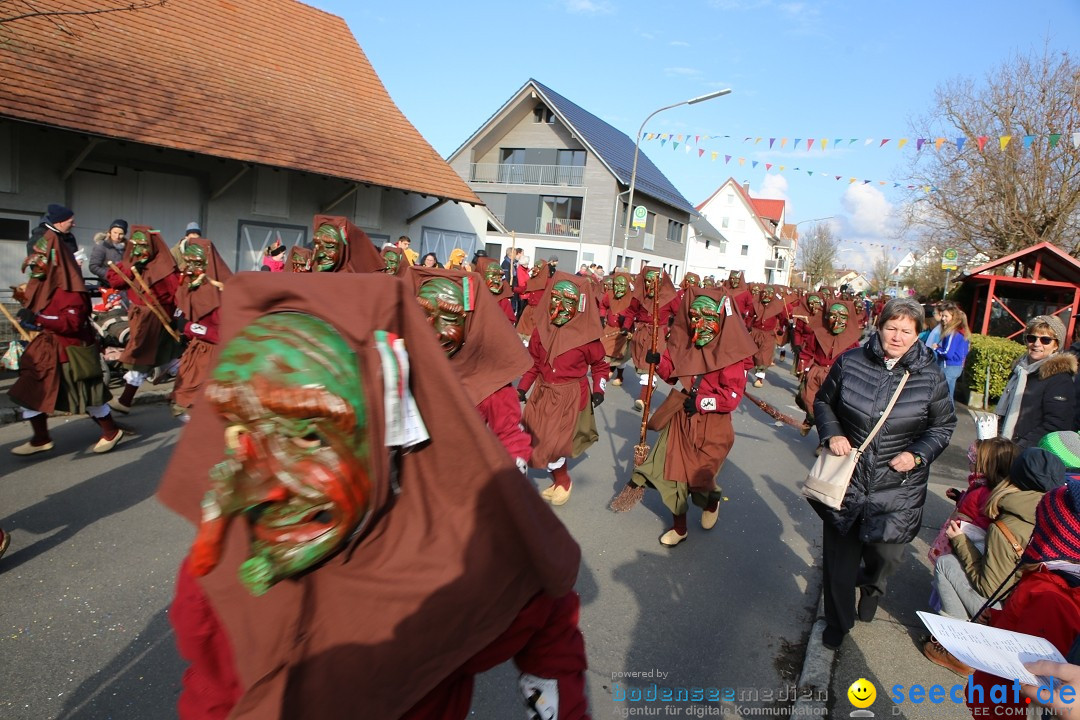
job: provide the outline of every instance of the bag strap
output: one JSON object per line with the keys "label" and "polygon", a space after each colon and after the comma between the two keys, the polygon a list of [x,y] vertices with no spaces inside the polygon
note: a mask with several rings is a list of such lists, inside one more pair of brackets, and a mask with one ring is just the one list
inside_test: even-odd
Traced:
{"label": "bag strap", "polygon": [[1018,560],[1023,556],[1024,548],[1018,541],[1014,534],[1009,529],[1003,520],[995,520],[993,524],[998,528],[1012,547],[1016,555],[1016,559]]}
{"label": "bag strap", "polygon": [[909,371],[905,371],[897,388],[890,400],[885,410],[880,418],[862,444],[858,447],[858,452],[862,453],[880,430],[890,414],[894,406],[910,375]]}

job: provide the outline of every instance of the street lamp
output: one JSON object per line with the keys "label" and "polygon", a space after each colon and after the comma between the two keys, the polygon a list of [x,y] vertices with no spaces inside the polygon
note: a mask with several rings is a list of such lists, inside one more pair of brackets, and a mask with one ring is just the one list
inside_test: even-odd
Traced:
{"label": "street lamp", "polygon": [[[636,173],[641,140],[644,128],[650,119],[662,111],[685,105],[692,105],[722,96],[732,92],[731,88],[726,88],[680,102],[659,108],[648,115],[641,125],[637,134],[630,183],[628,193],[626,225],[624,230],[623,259],[624,264],[626,259],[630,229],[632,223],[633,203],[636,180]],[[614,267],[613,247],[609,257],[609,266]],[[616,224],[618,219],[616,214]]]}

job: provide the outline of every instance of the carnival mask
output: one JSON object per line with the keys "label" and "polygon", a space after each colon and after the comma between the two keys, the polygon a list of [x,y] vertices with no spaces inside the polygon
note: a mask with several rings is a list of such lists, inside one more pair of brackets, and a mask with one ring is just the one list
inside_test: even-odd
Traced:
{"label": "carnival mask", "polygon": [[529,275],[534,278],[539,276],[541,270],[543,266],[543,261],[537,261],[530,270]]}
{"label": "carnival mask", "polygon": [[806,303],[811,315],[816,315],[823,307],[823,300],[820,295],[812,294],[807,297]]}
{"label": "carnival mask", "polygon": [[651,299],[656,295],[657,287],[659,283],[659,271],[651,270],[646,272],[644,279],[645,296]]}
{"label": "carnival mask", "polygon": [[741,286],[743,278],[743,273],[740,271],[732,271],[729,276],[729,283],[731,288],[737,288]]}
{"label": "carnival mask", "polygon": [[767,286],[760,289],[760,301],[763,305],[767,305],[771,303],[774,298],[774,292],[772,287]]}
{"label": "carnival mask", "polygon": [[31,254],[27,256],[22,265],[21,271],[26,272],[31,279],[35,279],[42,280],[46,278],[49,266],[55,259],[55,251],[50,252],[48,248],[48,241],[43,235],[35,243],[32,248]]}
{"label": "carnival mask", "polygon": [[702,295],[696,298],[692,303],[689,310],[690,327],[693,331],[692,342],[696,347],[701,348],[712,342],[719,336],[721,324],[720,317],[720,302],[710,297]]}
{"label": "carnival mask", "polygon": [[400,264],[401,256],[396,250],[386,250],[383,254],[383,259],[385,264],[384,273],[392,275],[396,275]]}
{"label": "carnival mask", "polygon": [[346,242],[342,230],[330,224],[324,224],[319,226],[314,235],[314,242],[312,262],[312,269],[317,272],[332,272],[336,270],[344,255],[344,250]]}
{"label": "carnival mask", "polygon": [[624,275],[617,275],[613,280],[612,288],[614,297],[617,299],[624,297],[629,288],[629,279]]}
{"label": "carnival mask", "polygon": [[448,278],[437,277],[424,282],[419,288],[417,300],[426,313],[428,318],[447,357],[455,355],[463,346],[465,338],[465,323],[464,296],[462,287]]}
{"label": "carnival mask", "polygon": [[574,318],[581,309],[580,305],[583,298],[577,286],[572,281],[562,280],[553,285],[549,308],[550,320],[553,325],[560,327],[564,325]]}
{"label": "carnival mask", "polygon": [[204,281],[206,276],[207,260],[205,249],[201,246],[189,242],[182,252],[183,266],[182,272],[188,283],[188,288],[193,290],[200,286]]}
{"label": "carnival mask", "polygon": [[845,331],[849,320],[849,312],[847,306],[841,303],[835,303],[830,306],[828,320],[830,332],[835,335],[838,335]]}
{"label": "carnival mask", "polygon": [[683,278],[682,285],[683,289],[690,287],[700,287],[700,277],[695,273],[686,273]]}
{"label": "carnival mask", "polygon": [[225,421],[225,460],[211,471],[211,488],[202,502],[202,517],[191,554],[192,570],[198,577],[211,571],[219,561],[228,522],[242,516],[249,530],[249,556],[238,568],[239,579],[253,595],[263,595],[275,583],[308,570],[340,549],[370,515],[371,485],[366,463],[364,396],[355,353],[329,323],[302,313],[282,313],[260,317],[224,346],[205,396]]}
{"label": "carnival mask", "polygon": [[710,275],[703,279],[703,287],[707,287],[707,288],[716,286],[716,280],[714,276]]}
{"label": "carnival mask", "polygon": [[602,282],[603,287],[605,292],[609,294],[613,294],[614,283],[614,279],[610,276],[604,278]]}
{"label": "carnival mask", "polygon": [[150,238],[144,231],[137,231],[132,234],[130,241],[131,245],[130,257],[133,263],[138,266],[144,266],[151,258],[151,245]]}
{"label": "carnival mask", "polygon": [[311,272],[311,268],[309,264],[309,259],[302,254],[294,251],[290,256],[290,268],[292,273],[302,273]]}
{"label": "carnival mask", "polygon": [[502,292],[505,279],[500,265],[494,262],[489,262],[484,273],[485,281],[490,292],[497,295]]}

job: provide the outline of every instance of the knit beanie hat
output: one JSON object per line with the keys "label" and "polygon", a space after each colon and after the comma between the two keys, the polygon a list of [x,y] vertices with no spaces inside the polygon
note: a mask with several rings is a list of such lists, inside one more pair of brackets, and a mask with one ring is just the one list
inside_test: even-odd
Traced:
{"label": "knit beanie hat", "polygon": [[1049,452],[1040,448],[1027,448],[1015,459],[1010,469],[1009,479],[1012,484],[1024,491],[1048,492],[1063,485],[1066,477],[1066,470],[1061,460]]}
{"label": "knit beanie hat", "polygon": [[122,229],[126,233],[127,233],[129,226],[127,221],[122,219],[115,219],[109,227],[109,231],[113,228],[118,228]]}
{"label": "knit beanie hat", "polygon": [[1049,326],[1057,341],[1059,351],[1068,348],[1065,341],[1066,337],[1065,326],[1057,316],[1041,315],[1033,318],[1029,321],[1026,327],[1030,328],[1035,325],[1041,324],[1045,324]]}
{"label": "knit beanie hat", "polygon": [[1021,559],[1026,563],[1038,563],[1056,560],[1080,563],[1080,481],[1068,480],[1065,485],[1046,493],[1040,501],[1036,509],[1036,521],[1029,543]]}
{"label": "knit beanie hat", "polygon": [[1046,434],[1039,443],[1039,447],[1056,456],[1068,470],[1080,470],[1080,432],[1072,431],[1059,431]]}
{"label": "knit beanie hat", "polygon": [[54,224],[68,220],[74,216],[74,212],[70,209],[64,206],[57,204],[49,204],[45,215],[46,221],[50,224]]}

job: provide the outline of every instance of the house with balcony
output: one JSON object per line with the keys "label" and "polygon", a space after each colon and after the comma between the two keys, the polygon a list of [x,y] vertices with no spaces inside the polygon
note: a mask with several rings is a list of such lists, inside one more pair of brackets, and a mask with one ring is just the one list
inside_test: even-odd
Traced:
{"label": "house with balcony", "polygon": [[639,153],[633,205],[646,207],[646,226],[625,236],[628,194],[636,141],[611,125],[536,80],[530,79],[446,160],[487,207],[460,210],[478,217],[489,212],[485,245],[490,256],[499,257],[512,244],[523,249],[529,259],[559,257],[560,267],[574,271],[582,263],[596,263],[608,270],[617,266],[635,272],[644,264],[663,266],[678,280],[686,263],[688,225],[697,214],[692,206],[643,152]]}
{"label": "house with balcony", "polygon": [[707,199],[695,208],[722,236],[723,240],[717,244],[719,250],[708,257],[709,266],[697,271],[704,275],[714,275],[719,279],[726,278],[732,270],[741,270],[748,282],[789,285],[797,244],[795,227],[785,223],[786,203],[782,200],[752,198],[748,188],[729,178]]}

